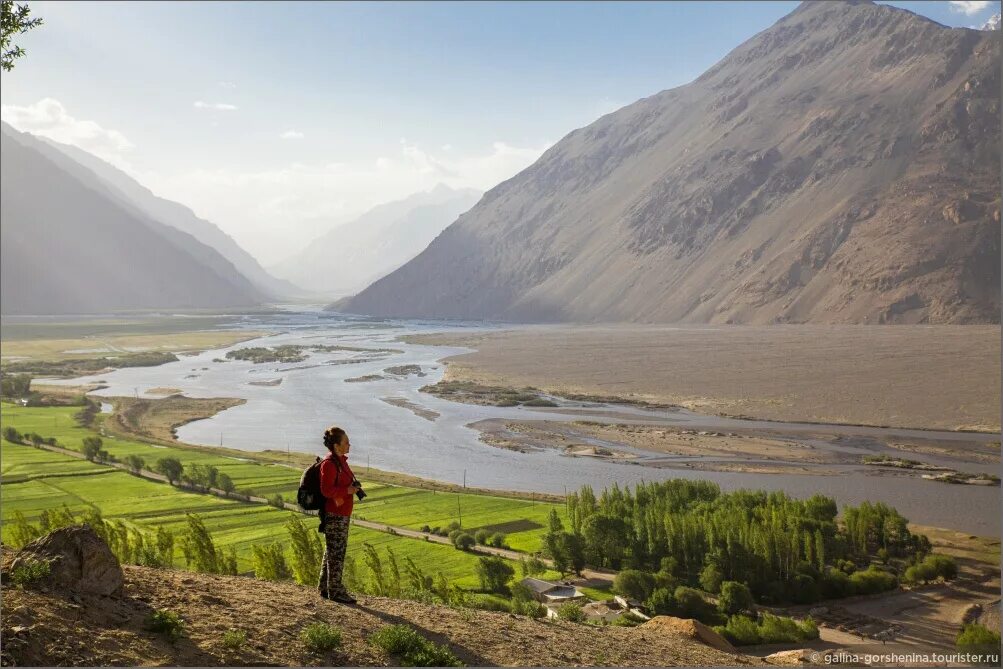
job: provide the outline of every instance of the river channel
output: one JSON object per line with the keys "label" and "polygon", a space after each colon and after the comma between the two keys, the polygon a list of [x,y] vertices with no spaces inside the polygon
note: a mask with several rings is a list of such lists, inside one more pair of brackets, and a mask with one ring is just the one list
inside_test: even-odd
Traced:
{"label": "river channel", "polygon": [[[597,489],[616,483],[622,486],[644,481],[684,478],[713,480],[726,490],[749,488],[782,490],[799,498],[819,493],[834,497],[841,506],[867,500],[889,502],[912,521],[987,536],[1000,536],[1000,487],[955,485],[923,480],[914,472],[897,472],[859,464],[859,455],[885,453],[877,438],[890,436],[948,441],[963,450],[999,440],[999,435],[756,421],[702,415],[679,409],[652,410],[626,406],[567,402],[550,409],[469,405],[438,398],[418,390],[441,379],[445,368],[441,360],[468,350],[400,342],[400,335],[487,328],[483,325],[418,321],[371,321],[306,310],[244,317],[236,328],[273,331],[279,334],[191,356],[158,367],[128,368],[68,382],[101,381],[109,386],[92,394],[102,396],[146,396],[151,388],[177,388],[190,397],[240,397],[247,403],[180,428],[177,436],[184,442],[254,451],[273,449],[322,454],[320,436],[327,425],[340,424],[352,435],[354,469],[362,476],[366,466],[482,488],[561,493],[588,484]],[[687,459],[638,451],[632,463],[569,456],[554,448],[522,453],[481,443],[479,431],[468,426],[487,419],[526,420],[612,420],[680,426],[690,429],[764,432],[838,451],[844,462],[823,466],[830,474],[772,474],[694,470],[686,468]],[[295,363],[256,363],[225,359],[228,350],[285,344],[328,348],[309,352],[306,360]],[[951,465],[969,472],[997,472],[998,464]],[[950,458],[916,454],[907,457],[937,465],[949,463]],[[421,375],[384,371],[405,365],[419,366]],[[820,442],[814,437],[821,428],[840,439]],[[375,375],[377,380],[345,381]]]}

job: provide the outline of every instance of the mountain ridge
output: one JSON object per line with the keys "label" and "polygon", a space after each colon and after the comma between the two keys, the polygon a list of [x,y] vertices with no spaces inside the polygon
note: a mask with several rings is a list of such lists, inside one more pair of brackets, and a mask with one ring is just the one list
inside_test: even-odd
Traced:
{"label": "mountain ridge", "polygon": [[946,27],[907,11],[869,3],[806,3],[741,45],[691,83],[642,99],[567,135],[529,168],[487,192],[480,202],[412,261],[340,305],[343,310],[377,316],[467,318],[512,321],[614,321],[720,323],[828,322],[851,323],[931,322],[936,323],[999,322],[999,71],[999,34]]}
{"label": "mountain ridge", "polygon": [[188,206],[156,195],[151,190],[129,175],[98,157],[77,147],[42,137],[37,138],[93,172],[109,187],[119,193],[148,216],[193,236],[202,243],[214,249],[230,262],[236,269],[264,292],[275,298],[291,295],[299,292],[296,286],[270,276],[260,264],[231,237],[217,226],[199,217]]}
{"label": "mountain ridge", "polygon": [[253,306],[261,303],[263,296],[227,259],[189,234],[153,220],[125,198],[112,192],[97,175],[55,148],[26,133],[19,133],[5,124],[2,128],[2,230],[2,306],[4,314],[43,314],[90,313],[149,308],[215,308]]}
{"label": "mountain ridge", "polygon": [[483,193],[473,189],[454,189],[440,183],[433,189],[379,205],[352,220],[335,227],[305,245],[303,250],[272,267],[272,271],[307,289],[332,295],[348,295],[360,291],[374,281],[395,270],[419,253],[447,226],[477,202]]}

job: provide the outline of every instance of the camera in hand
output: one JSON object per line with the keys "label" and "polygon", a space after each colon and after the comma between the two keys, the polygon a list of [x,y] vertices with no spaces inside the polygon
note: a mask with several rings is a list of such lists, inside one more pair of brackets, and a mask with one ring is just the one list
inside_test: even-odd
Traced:
{"label": "camera in hand", "polygon": [[356,492],[357,500],[361,501],[368,495],[362,488],[361,484],[357,479],[353,479],[352,485],[358,488]]}

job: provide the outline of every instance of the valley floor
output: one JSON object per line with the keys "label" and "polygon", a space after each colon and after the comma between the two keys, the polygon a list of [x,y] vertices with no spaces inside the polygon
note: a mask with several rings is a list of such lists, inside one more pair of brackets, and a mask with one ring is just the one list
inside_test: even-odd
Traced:
{"label": "valley floor", "polygon": [[732,326],[563,325],[518,327],[500,332],[416,336],[408,339],[429,344],[469,346],[477,351],[448,359],[447,379],[516,387],[533,386],[554,393],[579,393],[680,405],[701,413],[749,416],[762,419],[905,427],[927,429],[996,431],[1000,430],[1000,328],[996,326]]}

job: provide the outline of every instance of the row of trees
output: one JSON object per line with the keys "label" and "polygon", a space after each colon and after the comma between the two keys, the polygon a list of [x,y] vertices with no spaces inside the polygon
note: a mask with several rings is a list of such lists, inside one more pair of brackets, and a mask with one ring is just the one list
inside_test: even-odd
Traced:
{"label": "row of trees", "polygon": [[[164,476],[171,485],[182,483],[188,486],[206,491],[210,489],[218,489],[229,495],[236,491],[236,485],[228,474],[220,472],[216,466],[194,463],[184,464],[176,458],[166,457],[158,459],[154,465],[154,471]],[[137,462],[142,462],[141,457]]]}
{"label": "row of trees", "polygon": [[[840,596],[898,584],[893,569],[916,563],[931,549],[928,539],[908,532],[906,519],[884,503],[866,503],[845,509],[842,524],[838,523],[836,501],[820,494],[805,500],[794,499],[781,492],[745,491],[723,494],[717,485],[702,481],[675,480],[637,485],[631,492],[615,485],[597,497],[589,486],[567,496],[569,530],[565,530],[556,512],[552,512],[543,548],[561,572],[580,572],[585,566],[668,574],[676,584],[700,587],[715,594],[726,580],[746,584],[760,602],[810,602],[825,596]],[[853,573],[876,559],[889,564],[885,571],[866,568],[859,576]]]}

